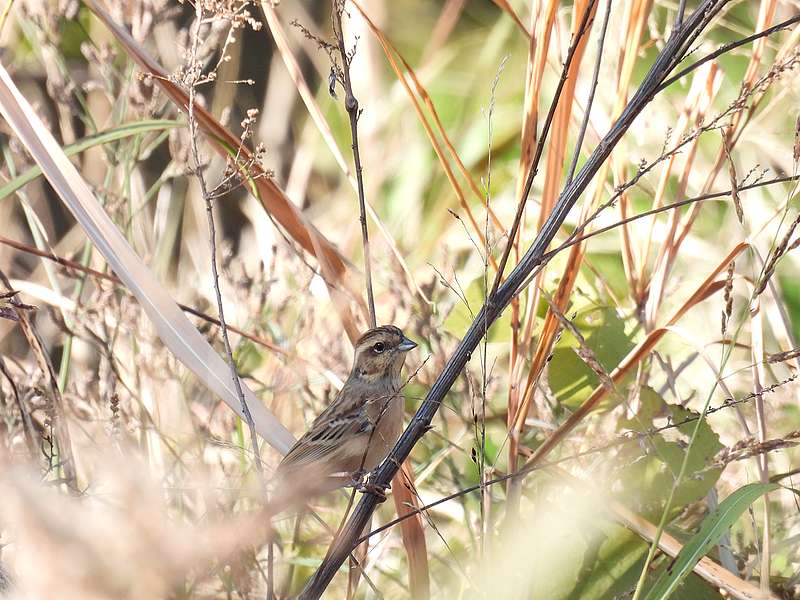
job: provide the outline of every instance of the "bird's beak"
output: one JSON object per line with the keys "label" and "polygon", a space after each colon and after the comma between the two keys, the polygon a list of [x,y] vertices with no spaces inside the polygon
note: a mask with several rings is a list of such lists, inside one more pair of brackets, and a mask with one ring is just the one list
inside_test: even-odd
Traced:
{"label": "bird's beak", "polygon": [[401,342],[397,347],[398,350],[402,352],[407,352],[417,347],[417,343],[409,339],[404,336]]}

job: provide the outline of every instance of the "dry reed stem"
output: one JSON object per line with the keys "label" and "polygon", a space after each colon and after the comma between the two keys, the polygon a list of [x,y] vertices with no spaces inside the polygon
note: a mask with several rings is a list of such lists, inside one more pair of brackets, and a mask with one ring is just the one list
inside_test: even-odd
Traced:
{"label": "dry reed stem", "polygon": [[[22,307],[22,303],[14,296],[10,296],[7,301],[15,310],[18,324],[34,356],[46,383],[47,389],[46,393],[49,398],[49,405],[46,410],[58,450],[57,458],[59,463],[48,465],[49,469],[55,469],[57,473],[63,470],[64,482],[72,495],[79,495],[77,471],[69,425],[66,418],[65,406],[62,393],[59,388],[56,373],[49,354],[34,322],[29,318],[28,309]],[[11,284],[4,273],[0,270],[0,280],[9,292],[13,291]]]}
{"label": "dry reed stem", "polygon": [[[299,64],[291,49],[286,33],[275,8],[268,0],[261,0],[260,4],[277,49],[292,80],[313,122],[340,169],[350,183],[354,190],[358,190],[358,184],[335,140],[332,132],[303,74]],[[378,229],[404,273],[410,288],[416,291],[425,302],[431,303],[419,286],[397,245],[397,243],[376,212],[371,203],[367,202],[366,207],[367,213]]]}

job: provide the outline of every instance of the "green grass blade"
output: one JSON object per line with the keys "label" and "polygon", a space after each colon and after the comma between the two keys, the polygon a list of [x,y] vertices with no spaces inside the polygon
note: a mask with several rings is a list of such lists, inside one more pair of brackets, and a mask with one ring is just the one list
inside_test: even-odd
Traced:
{"label": "green grass blade", "polygon": [[718,509],[707,517],[703,522],[699,530],[683,548],[670,566],[664,571],[647,595],[644,600],[663,600],[669,597],[704,555],[718,542],[721,537],[752,503],[762,495],[779,487],[777,484],[748,484],[732,493],[719,505]]}
{"label": "green grass blade", "polygon": [[[80,153],[92,147],[112,142],[129,137],[149,132],[170,129],[182,125],[181,121],[161,119],[159,120],[148,120],[130,123],[91,135],[63,148],[64,153],[70,157]],[[41,176],[42,172],[39,166],[35,165],[0,187],[0,200],[4,199],[18,190],[23,186]]]}

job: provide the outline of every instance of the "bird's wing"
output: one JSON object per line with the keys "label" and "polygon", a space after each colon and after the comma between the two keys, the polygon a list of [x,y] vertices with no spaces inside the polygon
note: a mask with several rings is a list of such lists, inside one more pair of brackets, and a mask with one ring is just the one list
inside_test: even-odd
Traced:
{"label": "bird's wing", "polygon": [[335,451],[340,449],[343,443],[360,434],[368,433],[372,424],[366,413],[364,395],[351,388],[345,386],[334,401],[317,417],[311,427],[295,444],[284,457],[279,468],[284,469],[288,467],[295,468],[323,460],[332,455]]}

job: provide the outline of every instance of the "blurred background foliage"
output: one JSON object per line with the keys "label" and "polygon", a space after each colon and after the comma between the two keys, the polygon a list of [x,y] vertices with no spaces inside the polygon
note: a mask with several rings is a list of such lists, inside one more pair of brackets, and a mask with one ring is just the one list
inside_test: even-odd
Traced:
{"label": "blurred background foliage", "polygon": [[[546,469],[442,502],[414,521],[424,532],[424,564],[432,597],[623,598],[633,593],[651,541],[609,509],[612,500],[656,525],[667,510],[666,533],[685,544],[720,500],[748,483],[775,480],[791,489],[798,466],[798,359],[767,360],[797,347],[800,326],[795,183],[787,182],[740,192],[745,217],[740,224],[730,196],[680,208],[685,238],[670,237],[671,211],[593,237],[576,264],[562,251],[499,321],[448,396],[434,425],[411,455],[418,503],[425,504],[516,470],[611,374],[629,353],[667,322],[740,241],[748,242],[727,279],[724,263],[715,290],[690,307],[659,342],[634,363],[548,457],[573,478]],[[170,355],[125,289],[2,243],[0,269],[26,305],[45,352],[37,352],[15,318],[0,318],[2,487],[14,499],[2,513],[3,558],[31,598],[57,589],[60,597],[263,598],[267,548],[262,537],[214,538],[220,518],[233,532],[262,503],[243,424]],[[430,124],[438,119],[478,193],[445,150],[449,179],[406,91],[361,12],[348,3],[345,24],[357,99],[366,195],[385,234],[369,219],[378,323],[396,323],[419,343],[405,391],[408,416],[417,408],[481,305],[499,259],[519,200],[528,75],[548,5],[555,9],[533,129],[541,127],[557,85],[576,14],[572,2],[363,0],[362,9],[394,48],[393,57],[423,104],[402,60],[411,67],[436,110],[421,109]],[[176,301],[216,316],[204,204],[190,166],[187,118],[135,62],[88,6],[73,0],[4,0],[0,60],[65,150],[103,132],[113,134],[76,151],[71,158],[127,239]],[[329,94],[330,59],[313,38],[331,40],[331,8],[327,2],[283,2],[273,8],[288,45],[280,49],[258,3],[207,0],[198,57],[215,81],[198,88],[198,101],[237,137],[250,110],[259,111],[248,145],[264,144],[264,164],[291,202],[349,259],[357,289],[364,271],[356,193],[313,120],[284,61],[295,59],[339,151],[352,166],[350,129],[340,90]],[[725,132],[737,134],[730,150],[739,184],[795,174],[800,81],[795,73],[798,29],[796,25],[726,53],[657,94],[618,146],[597,192],[602,204],[644,164],[660,161],[591,225],[597,228],[666,203],[730,188],[729,164],[719,158]],[[215,200],[226,320],[257,339],[232,334],[236,363],[248,387],[298,436],[345,379],[352,356],[340,309],[329,295],[317,264],[242,185]],[[770,493],[732,523],[708,556],[739,580],[781,597],[798,598],[800,517],[796,496],[786,489]],[[673,28],[678,2],[614,1],[580,167],[613,121],[618,99],[632,96]],[[1,237],[108,273],[108,266],[43,178],[37,177],[0,197]],[[178,83],[195,24],[195,5],[174,1],[110,2],[110,14]],[[528,203],[518,245],[523,252],[536,233],[546,181],[564,182],[590,90],[605,2],[598,2],[594,20],[561,136],[551,133],[543,160],[560,151],[566,157],[552,169],[542,164]],[[412,597],[421,590],[409,588],[409,547],[393,527],[373,537],[365,559],[368,581],[349,591],[346,573],[335,579],[328,597]],[[309,516],[278,518],[275,574],[279,596],[297,593],[323,557],[332,533]],[[798,14],[796,1],[731,1],[699,39],[686,65],[718,47]],[[34,163],[2,123],[2,185],[11,184]],[[570,268],[578,271],[561,315],[573,324],[542,342],[545,317]],[[157,543],[152,524],[164,521],[164,536],[209,536],[220,541],[189,556],[183,544]],[[718,586],[693,573],[674,591],[674,598],[721,598]],[[335,531],[346,501],[334,494],[314,504],[324,522]],[[207,178],[221,180],[226,162],[201,138]],[[657,552],[647,576],[648,586],[672,565],[670,556]],[[713,124],[669,160],[661,159],[686,133]],[[63,471],[64,439],[71,445],[77,475],[70,482]],[[202,333],[222,353],[218,327],[195,318]],[[763,294],[753,294],[772,255],[776,272]],[[663,275],[663,292],[654,291],[662,252],[673,255]],[[61,398],[59,411],[43,363],[50,359]],[[392,501],[378,510],[374,527],[397,516]],[[576,207],[555,244],[583,223]],[[261,452],[270,473],[281,457],[267,446]],[[42,484],[18,479],[22,463],[37,473]],[[68,423],[69,437],[56,440],[55,421]],[[742,92],[755,88],[740,108],[728,111]],[[619,83],[625,60],[633,62],[630,80]],[[706,403],[718,409],[693,428]],[[153,542],[148,551],[134,551],[136,537]],[[531,396],[527,413],[516,415],[525,392]],[[776,257],[774,249],[788,233],[788,250]],[[37,440],[25,442],[28,416]],[[367,322],[350,299],[360,329]]]}

